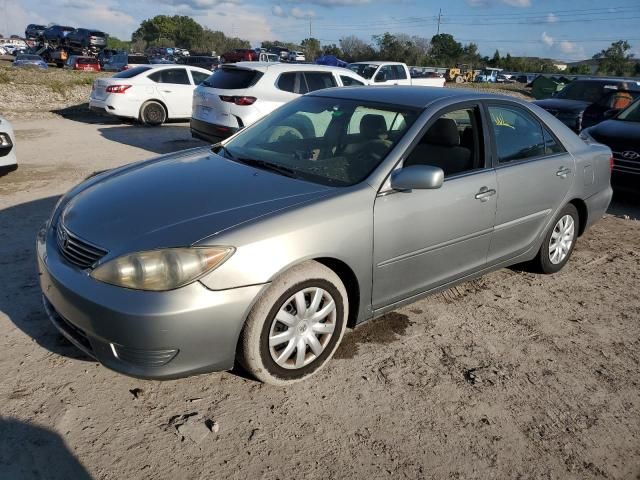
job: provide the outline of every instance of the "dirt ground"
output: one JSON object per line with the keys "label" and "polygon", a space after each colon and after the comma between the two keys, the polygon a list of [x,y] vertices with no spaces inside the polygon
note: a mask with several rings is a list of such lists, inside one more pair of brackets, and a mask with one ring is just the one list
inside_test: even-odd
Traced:
{"label": "dirt ground", "polygon": [[155,129],[89,119],[58,119],[16,121],[20,170],[0,179],[0,479],[164,478],[225,479],[348,479],[365,478],[508,479],[639,479],[640,470],[640,200],[616,200],[610,214],[579,240],[573,258],[562,272],[552,277],[505,269],[418,302],[347,333],[335,359],[314,379],[285,389],[261,385],[233,371],[162,382],[138,380],[116,374],[85,357],[56,333],[43,312],[35,269],[34,239],[37,228],[47,218],[59,195],[91,173],[162,153],[202,144],[190,138],[187,124],[174,124]]}

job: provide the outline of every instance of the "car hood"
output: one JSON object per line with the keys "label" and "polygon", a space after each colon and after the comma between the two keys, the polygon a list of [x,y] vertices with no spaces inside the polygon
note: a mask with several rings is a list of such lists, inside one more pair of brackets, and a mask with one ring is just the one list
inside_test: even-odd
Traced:
{"label": "car hood", "polygon": [[584,111],[591,104],[588,102],[566,99],[551,98],[549,99],[540,100],[532,102],[535,104],[546,110],[555,110],[565,112],[579,113]]}
{"label": "car hood", "polygon": [[610,119],[591,127],[588,132],[596,141],[611,146],[626,146],[629,148],[637,144],[637,140],[640,136],[640,123],[627,121],[622,121]]}
{"label": "car hood", "polygon": [[214,154],[207,148],[167,156],[105,175],[71,198],[62,213],[62,221],[68,230],[79,237],[105,249],[113,255],[155,248],[185,246],[256,218],[331,194],[336,189],[286,177],[231,161]]}

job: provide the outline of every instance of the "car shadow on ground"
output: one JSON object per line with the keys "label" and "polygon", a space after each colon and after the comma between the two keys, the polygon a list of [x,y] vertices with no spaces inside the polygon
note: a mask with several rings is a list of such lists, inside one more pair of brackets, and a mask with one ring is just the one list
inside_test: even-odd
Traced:
{"label": "car shadow on ground", "polygon": [[87,124],[110,125],[116,125],[121,124],[132,123],[135,121],[131,120],[130,122],[120,118],[103,113],[93,112],[89,110],[89,103],[84,103],[59,109],[50,110],[51,112],[65,119]]}
{"label": "car shadow on ground", "polygon": [[4,313],[19,329],[48,351],[74,359],[92,361],[89,357],[84,354],[65,339],[50,322],[44,311],[38,277],[36,262],[35,240],[38,229],[47,220],[59,197],[54,196],[13,206],[0,211],[0,276],[3,287],[0,291],[0,312]]}
{"label": "car shadow on ground", "polygon": [[640,194],[622,193],[616,192],[608,209],[607,213],[620,218],[636,220],[640,220]]}
{"label": "car shadow on ground", "polygon": [[200,140],[192,138],[188,124],[166,124],[159,127],[150,127],[141,125],[115,126],[107,126],[97,129],[103,137],[109,140],[139,148],[158,154],[165,154],[196,147],[203,147],[209,144]]}
{"label": "car shadow on ground", "polygon": [[8,479],[38,479],[45,478],[54,480],[59,479],[90,480],[91,476],[79,461],[67,447],[64,441],[58,433],[44,428],[28,424],[18,420],[4,417],[0,419],[0,468],[2,472],[1,477]]}

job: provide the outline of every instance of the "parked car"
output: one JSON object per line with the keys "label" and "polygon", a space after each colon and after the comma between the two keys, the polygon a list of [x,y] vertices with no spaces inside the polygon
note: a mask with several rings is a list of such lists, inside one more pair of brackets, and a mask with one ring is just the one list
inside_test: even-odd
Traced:
{"label": "parked car", "polygon": [[0,117],[0,175],[4,175],[18,168],[16,153],[14,132],[9,121],[4,118]]}
{"label": "parked car", "polygon": [[164,58],[157,57],[153,58],[150,58],[148,62],[152,65],[156,65],[160,64],[165,65],[172,64],[176,64],[176,62],[170,59]]}
{"label": "parked car", "polygon": [[220,63],[233,63],[247,61],[258,61],[258,55],[255,50],[249,49],[236,49],[225,53],[220,57]]}
{"label": "parked car", "polygon": [[25,30],[25,38],[28,39],[36,39],[36,40],[41,38],[47,26],[35,24],[29,24]]}
{"label": "parked car", "polygon": [[4,46],[0,46],[0,55],[8,55],[8,53],[6,49],[5,50]]}
{"label": "parked car", "polygon": [[613,160],[612,183],[615,190],[629,191],[640,195],[640,98],[632,104],[609,119],[589,128],[582,130],[579,137],[590,143],[597,142],[608,146],[613,152]]}
{"label": "parked car", "polygon": [[369,85],[415,85],[444,87],[446,79],[439,77],[434,77],[412,78],[409,69],[406,64],[398,62],[369,61],[367,62],[358,62],[349,64],[348,68],[355,72],[359,75],[366,79]]}
{"label": "parked car", "polygon": [[97,51],[104,48],[106,46],[107,36],[104,32],[96,30],[92,30],[84,28],[78,28],[66,35],[65,40],[65,44],[73,48],[80,49],[84,49],[93,51]]}
{"label": "parked car", "polygon": [[186,65],[195,66],[206,69],[212,71],[217,69],[221,63],[219,59],[215,57],[211,56],[199,56],[195,55],[193,56],[185,56],[177,58],[177,63],[182,65]]}
{"label": "parked car", "polygon": [[242,62],[232,65],[223,65],[193,92],[193,108],[191,120],[191,132],[194,137],[207,141],[216,142],[255,122],[283,104],[308,92],[336,86],[364,85],[366,81],[352,71],[343,68],[314,65],[302,65],[275,63]]}
{"label": "parked car", "polygon": [[105,64],[110,62],[113,56],[123,52],[118,51],[113,49],[107,49],[105,48],[98,53],[97,57],[100,65],[103,70],[105,65]]}
{"label": "parked car", "polygon": [[201,68],[196,67],[172,65],[148,65],[135,67],[121,72],[109,78],[99,78],[94,81],[89,103],[90,109],[102,111],[115,116],[139,120],[145,124],[155,126],[160,125],[169,119],[185,119],[191,116],[191,102],[194,88],[209,76],[211,72]]}
{"label": "parked car", "polygon": [[503,69],[495,68],[483,68],[480,72],[475,78],[475,83],[494,83],[498,82],[498,78],[500,73]]}
{"label": "parked car", "polygon": [[[592,79],[575,79],[550,98],[533,102],[543,108],[556,117],[576,132],[580,131],[583,127],[582,123],[584,114],[588,107],[602,99],[607,94],[617,91],[635,92],[640,91],[640,82],[628,80],[599,78]],[[633,100],[628,98],[626,102],[627,106]]]}
{"label": "parked car", "polygon": [[101,68],[98,59],[94,57],[73,55],[68,58],[68,59],[64,66],[64,68],[68,69],[86,71],[92,71],[97,72],[101,71]]}
{"label": "parked car", "polygon": [[2,47],[8,55],[14,55],[16,51],[18,48],[18,46],[11,44],[3,44]]}
{"label": "parked car", "polygon": [[535,79],[538,75],[536,74],[521,74],[516,76],[516,82],[521,83],[527,85],[534,81]]}
{"label": "parked car", "polygon": [[42,69],[47,69],[48,67],[47,63],[39,55],[25,54],[18,54],[12,64],[15,67],[36,67]]}
{"label": "parked car", "polygon": [[304,52],[296,51],[290,51],[288,57],[288,61],[291,62],[306,62],[306,58]]}
{"label": "parked car", "polygon": [[542,273],[556,273],[567,264],[579,236],[603,215],[611,199],[609,147],[587,144],[544,110],[513,98],[445,89],[401,87],[382,89],[368,87],[318,90],[291,102],[216,147],[189,150],[121,167],[91,178],[65,195],[37,237],[39,280],[46,310],[53,324],[78,347],[114,371],[146,378],[168,378],[231,368],[236,361],[262,382],[285,385],[316,373],[334,354],[347,327],[382,315],[430,293],[508,265],[532,262]]}
{"label": "parked car", "polygon": [[66,36],[70,33],[76,28],[67,26],[54,25],[45,29],[42,35],[44,40],[55,45],[62,45],[66,43],[65,40]]}
{"label": "parked car", "polygon": [[149,65],[150,61],[148,57],[144,55],[136,55],[124,53],[119,53],[111,56],[109,60],[104,62],[103,70],[108,71],[113,71],[118,72],[142,65]]}
{"label": "parked car", "polygon": [[270,53],[278,55],[280,59],[280,61],[287,61],[289,56],[289,49],[288,49],[284,47],[275,46],[268,49],[267,50],[268,53]]}
{"label": "parked car", "polygon": [[280,56],[276,54],[272,53],[269,53],[263,52],[259,54],[259,58],[258,61],[268,63],[280,62],[281,60]]}
{"label": "parked car", "polygon": [[614,116],[622,110],[630,105],[635,100],[640,97],[640,88],[637,90],[625,90],[619,89],[606,91],[600,99],[587,107],[584,111],[582,118],[582,128],[586,128],[597,124],[605,120]]}

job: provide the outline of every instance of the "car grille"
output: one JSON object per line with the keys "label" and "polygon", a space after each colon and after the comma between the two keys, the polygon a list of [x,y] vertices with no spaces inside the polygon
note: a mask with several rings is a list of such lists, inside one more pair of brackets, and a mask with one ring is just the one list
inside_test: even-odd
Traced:
{"label": "car grille", "polygon": [[640,152],[637,147],[630,145],[618,144],[616,145],[609,145],[612,150],[614,161],[614,170],[620,172],[636,174],[640,175]]}
{"label": "car grille", "polygon": [[65,259],[71,263],[81,268],[87,268],[94,264],[108,252],[79,238],[70,232],[59,222],[56,233],[57,244],[60,252]]}

